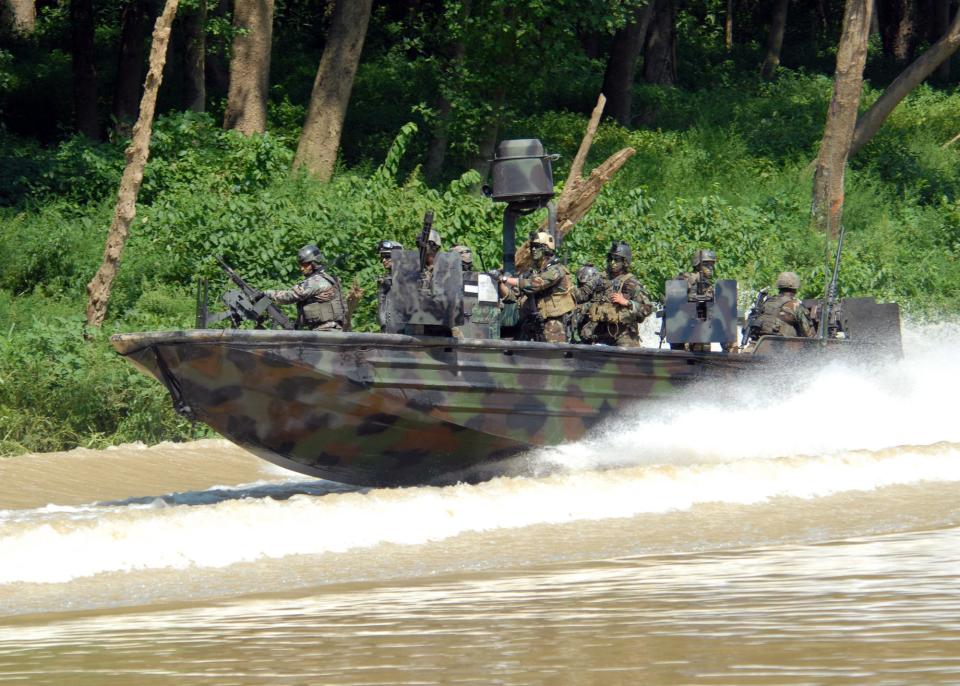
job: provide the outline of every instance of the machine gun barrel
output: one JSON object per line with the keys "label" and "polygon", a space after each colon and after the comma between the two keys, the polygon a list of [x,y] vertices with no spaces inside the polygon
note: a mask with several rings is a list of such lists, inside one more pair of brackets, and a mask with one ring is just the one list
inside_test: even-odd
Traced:
{"label": "machine gun barrel", "polygon": [[818,331],[818,338],[825,339],[828,337],[829,329],[829,321],[834,306],[838,283],[839,270],[840,266],[845,229],[844,225],[841,223],[838,239],[838,243],[832,275],[825,294],[823,305],[821,309]]}
{"label": "machine gun barrel", "polygon": [[[228,276],[241,290],[251,303],[256,303],[267,297],[263,292],[250,285],[235,271],[229,266],[221,256],[215,257],[221,268]],[[293,329],[294,325],[290,321],[288,317],[275,305],[270,302],[264,310],[270,318],[283,329]]]}
{"label": "machine gun barrel", "polygon": [[417,240],[417,244],[419,248],[420,271],[422,272],[426,266],[427,253],[430,233],[432,229],[433,217],[434,215],[432,210],[429,210],[425,213],[421,232]]}

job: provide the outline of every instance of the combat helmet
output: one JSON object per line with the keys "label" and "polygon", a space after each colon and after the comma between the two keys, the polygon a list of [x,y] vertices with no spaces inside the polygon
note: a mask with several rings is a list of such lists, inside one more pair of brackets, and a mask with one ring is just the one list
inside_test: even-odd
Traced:
{"label": "combat helmet", "polygon": [[621,258],[628,267],[632,261],[632,252],[628,243],[624,241],[613,241],[606,258],[617,257]]}
{"label": "combat helmet", "polygon": [[451,251],[460,255],[462,269],[465,271],[472,271],[473,264],[472,259],[472,252],[468,246],[457,244],[451,248]]}
{"label": "combat helmet", "polygon": [[298,262],[302,265],[310,264],[318,268],[322,267],[325,260],[318,247],[314,244],[308,244],[301,248],[298,253]]}
{"label": "combat helmet", "polygon": [[596,281],[600,275],[598,269],[591,263],[586,263],[577,271],[576,276],[578,284],[581,286],[588,283],[592,283]]}
{"label": "combat helmet", "polygon": [[777,276],[776,287],[781,290],[790,290],[797,291],[800,287],[800,281],[798,275],[794,272],[782,272]]}
{"label": "combat helmet", "polygon": [[701,263],[706,262],[716,263],[717,259],[716,253],[712,250],[706,249],[699,249],[694,252],[692,259],[692,265],[695,270]]}
{"label": "combat helmet", "polygon": [[389,257],[394,249],[401,250],[403,249],[402,244],[392,240],[381,240],[378,244],[378,252],[381,257]]}
{"label": "combat helmet", "polygon": [[541,231],[536,233],[531,233],[530,240],[531,246],[537,244],[542,246],[551,252],[555,252],[555,241],[553,235],[547,232]]}

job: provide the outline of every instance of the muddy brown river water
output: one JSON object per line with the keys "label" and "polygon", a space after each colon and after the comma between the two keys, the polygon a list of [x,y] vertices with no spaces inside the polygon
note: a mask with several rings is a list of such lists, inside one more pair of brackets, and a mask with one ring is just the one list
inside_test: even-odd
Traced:
{"label": "muddy brown river water", "polygon": [[830,367],[792,388],[730,388],[725,400],[690,397],[628,417],[586,441],[522,457],[512,475],[476,485],[375,490],[340,486],[279,470],[222,440],[0,458],[0,684],[716,684],[721,685],[960,684],[960,429],[952,388],[960,377],[956,326],[913,327],[904,361],[881,368]]}

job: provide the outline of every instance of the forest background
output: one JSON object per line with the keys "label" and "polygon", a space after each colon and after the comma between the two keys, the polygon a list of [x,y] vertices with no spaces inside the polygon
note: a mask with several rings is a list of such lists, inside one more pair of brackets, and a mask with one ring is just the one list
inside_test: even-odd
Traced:
{"label": "forest background", "polygon": [[[355,280],[367,291],[354,317],[355,330],[375,329],[376,242],[386,237],[412,246],[425,210],[431,209],[446,244],[465,243],[491,268],[499,264],[502,208],[477,192],[497,140],[536,137],[558,158],[554,179],[565,179],[599,93],[608,95],[607,114],[594,140],[586,171],[627,145],[637,150],[563,244],[569,264],[601,263],[612,239],[626,239],[634,249],[634,272],[656,297],[699,246],[719,252],[718,276],[738,279],[744,300],[786,268],[800,273],[805,297],[821,296],[826,272],[824,234],[811,223],[811,179],[830,105],[845,0],[393,0],[235,0],[182,0],[172,32],[136,213],[102,327],[85,327],[86,289],[102,258],[147,65],[151,29],[163,3],[150,0],[4,0],[0,52],[0,454],[196,438],[206,431],[174,415],[163,387],[140,374],[111,351],[107,338],[116,332],[193,326],[195,278],[209,276],[213,294],[228,287],[212,258],[221,254],[251,282],[263,288],[287,286],[297,279],[296,250],[309,241],[320,245],[345,283]],[[912,318],[953,316],[960,307],[960,157],[953,143],[960,129],[960,76],[947,60],[899,104],[880,129],[848,162],[843,213],[846,236],[840,293],[897,300]],[[902,71],[947,33],[957,10],[951,0],[878,0],[871,25],[860,110],[866,110]],[[305,151],[316,81],[341,88],[341,132],[319,138],[331,151]],[[321,77],[327,55],[354,50],[356,73]],[[346,7],[370,10],[367,18],[343,17]]]}

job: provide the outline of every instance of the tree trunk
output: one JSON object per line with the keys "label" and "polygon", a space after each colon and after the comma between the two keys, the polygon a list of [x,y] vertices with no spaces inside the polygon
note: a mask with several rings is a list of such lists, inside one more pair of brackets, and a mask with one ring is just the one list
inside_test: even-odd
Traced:
{"label": "tree trunk", "polygon": [[725,47],[728,52],[732,51],[734,43],[734,24],[735,0],[727,0],[726,4],[725,25]]}
{"label": "tree trunk", "polygon": [[92,0],[71,0],[70,7],[72,30],[72,63],[75,121],[78,131],[91,138],[98,139],[102,136],[97,111],[97,81],[94,60],[94,21]]}
{"label": "tree trunk", "polygon": [[960,47],[960,12],[958,12],[946,34],[905,69],[897,77],[867,111],[857,120],[849,155],[853,156],[875,135],[886,119],[903,98],[907,95]]}
{"label": "tree trunk", "polygon": [[834,88],[813,180],[812,217],[817,227],[833,238],[838,234],[843,209],[845,168],[853,135],[861,93],[863,76],[870,26],[870,18],[873,0],[847,0],[843,21],[843,29],[838,48]]}
{"label": "tree trunk", "polygon": [[228,96],[224,119],[224,128],[237,130],[246,135],[262,133],[266,130],[270,61],[271,55],[274,0],[236,0],[234,7],[233,26],[238,32],[233,42]]}
{"label": "tree trunk", "polygon": [[876,4],[884,53],[895,58],[897,61],[904,62],[912,58],[917,43],[916,16],[916,0],[877,0]]}
{"label": "tree trunk", "polygon": [[183,108],[196,112],[204,112],[206,98],[205,75],[205,55],[206,51],[205,40],[205,30],[207,11],[207,5],[206,0],[199,0],[198,5],[182,14],[184,41]]}
{"label": "tree trunk", "polygon": [[789,0],[776,0],[773,10],[767,44],[766,54],[761,71],[761,75],[764,80],[772,79],[780,63],[780,58],[787,17]]}
{"label": "tree trunk", "polygon": [[[441,83],[435,99],[436,116],[429,141],[424,171],[425,179],[435,183],[440,179],[449,141],[450,120],[453,114],[452,102],[447,95],[445,84]],[[452,51],[447,68],[443,70],[445,72],[441,79],[447,82],[457,83],[466,53],[466,44],[461,37],[452,42]],[[464,26],[469,19],[473,0],[461,0],[459,22]]]}
{"label": "tree trunk", "polygon": [[308,112],[294,162],[295,169],[302,167],[322,181],[328,181],[332,176],[354,78],[359,64],[372,6],[372,0],[336,0],[327,41],[315,79]]}
{"label": "tree trunk", "polygon": [[676,38],[674,0],[654,0],[644,51],[644,78],[648,83],[671,86],[676,83],[676,71],[675,48]]}
{"label": "tree trunk", "polygon": [[120,182],[117,203],[107,239],[102,264],[87,287],[88,298],[87,309],[87,325],[99,327],[105,318],[113,281],[116,275],[129,230],[135,216],[137,198],[149,154],[149,148],[157,95],[161,83],[172,24],[180,0],[166,0],[162,13],[157,19],[153,33],[148,72],[145,83],[137,121],[133,129],[132,140],[125,153],[126,165]]}
{"label": "tree trunk", "polygon": [[[206,45],[205,65],[206,87],[209,97],[213,99],[227,98],[229,86],[229,67],[226,60],[227,49],[223,41],[214,36],[210,43]],[[216,0],[209,5],[209,13],[216,17],[227,17],[230,10],[229,0]]]}
{"label": "tree trunk", "polygon": [[129,0],[123,7],[121,15],[121,33],[117,77],[112,109],[115,130],[122,135],[129,135],[133,124],[137,117],[143,73],[143,51],[147,17],[145,3],[138,0]]}
{"label": "tree trunk", "polygon": [[632,94],[638,58],[643,48],[649,24],[653,2],[648,2],[646,5],[636,10],[632,21],[615,33],[610,51],[601,92],[607,97],[607,113],[623,126],[629,126],[631,122]]}
{"label": "tree trunk", "polygon": [[[934,40],[938,40],[948,34],[950,30],[950,18],[951,0],[934,0],[934,22],[936,34]],[[950,82],[951,71],[950,58],[943,61],[936,71],[936,78],[942,84],[946,84]]]}
{"label": "tree trunk", "polygon": [[14,33],[24,35],[28,35],[33,33],[35,29],[36,19],[36,10],[34,0],[6,0],[3,10],[3,17],[5,25]]}

